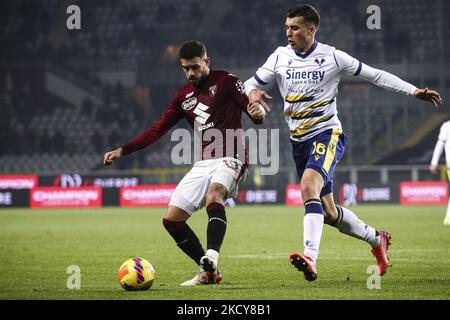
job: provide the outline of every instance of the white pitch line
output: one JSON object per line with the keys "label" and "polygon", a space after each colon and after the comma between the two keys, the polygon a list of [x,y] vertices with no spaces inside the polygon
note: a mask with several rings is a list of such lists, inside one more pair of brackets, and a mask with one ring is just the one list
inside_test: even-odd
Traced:
{"label": "white pitch line", "polygon": [[[449,249],[439,249],[435,248],[425,249],[414,249],[400,249],[390,250],[389,253],[396,256],[396,260],[409,260],[413,258],[409,255],[406,259],[402,255],[402,253],[416,253],[420,254],[426,252],[444,252],[450,254]],[[287,259],[289,255],[286,253],[270,253],[266,254],[261,253],[257,254],[248,254],[232,255],[228,258],[237,259]],[[360,252],[356,254],[361,256],[358,257],[349,257],[345,255],[331,254],[325,254],[321,255],[321,259],[336,260],[364,261],[367,261],[368,256],[363,256],[365,252]],[[442,257],[447,259],[447,256]]]}
{"label": "white pitch line", "polygon": [[[233,255],[229,256],[229,258],[240,259],[288,259],[289,255],[287,254],[243,254],[239,255]],[[364,258],[353,258],[334,256],[327,256],[325,255],[321,257],[322,259],[343,260],[357,260],[364,261],[368,259]]]}

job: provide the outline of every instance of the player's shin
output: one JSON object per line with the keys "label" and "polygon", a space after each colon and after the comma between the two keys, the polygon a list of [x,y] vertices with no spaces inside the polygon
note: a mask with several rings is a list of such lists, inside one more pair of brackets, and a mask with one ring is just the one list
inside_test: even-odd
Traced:
{"label": "player's shin", "polygon": [[312,258],[314,262],[318,259],[319,249],[321,239],[324,221],[323,208],[320,199],[313,198],[308,200],[304,202],[305,208],[305,213],[303,227],[304,225],[304,243],[305,247],[304,254]]}
{"label": "player's shin", "polygon": [[217,264],[217,262],[220,250],[225,234],[227,225],[227,221],[225,212],[225,208],[222,204],[215,202],[208,204],[206,209],[209,218],[208,222],[207,231],[207,250],[206,255],[210,256]]}
{"label": "player's shin", "polygon": [[340,232],[346,234],[355,238],[363,240],[369,243],[373,247],[378,247],[380,243],[380,238],[377,233],[375,229],[361,221],[353,212],[346,208],[336,205],[338,216],[337,220],[332,226],[336,227]]}
{"label": "player's shin", "polygon": [[171,221],[164,218],[163,220],[163,224],[166,229],[175,241],[180,249],[193,260],[194,260],[196,264],[199,264],[200,259],[204,254],[204,250],[198,238],[192,229],[188,226],[186,222]]}

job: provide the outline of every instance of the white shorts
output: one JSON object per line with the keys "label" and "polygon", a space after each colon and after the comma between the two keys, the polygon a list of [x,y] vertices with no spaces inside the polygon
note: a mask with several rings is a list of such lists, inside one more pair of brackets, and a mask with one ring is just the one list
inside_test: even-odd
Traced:
{"label": "white shorts", "polygon": [[169,204],[178,207],[182,209],[191,215],[196,211],[200,209],[205,205],[206,199],[206,195],[208,188],[211,183],[218,183],[223,185],[227,190],[227,194],[226,198],[230,198],[235,197],[237,193],[238,183],[245,179],[245,174],[241,174],[243,164],[240,160],[230,157],[223,158],[197,161],[190,171],[182,179],[177,186],[170,200]]}

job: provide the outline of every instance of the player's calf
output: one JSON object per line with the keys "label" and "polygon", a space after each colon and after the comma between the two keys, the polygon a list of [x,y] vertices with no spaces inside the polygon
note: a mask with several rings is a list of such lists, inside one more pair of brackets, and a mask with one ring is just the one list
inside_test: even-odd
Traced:
{"label": "player's calf", "polygon": [[198,264],[200,259],[204,254],[205,252],[198,238],[194,232],[185,221],[171,221],[167,219],[163,218],[163,224],[166,229],[175,241],[178,247],[187,255]]}
{"label": "player's calf", "polygon": [[380,239],[377,234],[376,229],[365,223],[357,217],[355,213],[348,209],[347,208],[336,205],[337,212],[337,216],[334,222],[331,222],[330,225],[338,229],[342,233],[350,236],[364,241],[368,243],[373,247],[378,247],[380,243]]}

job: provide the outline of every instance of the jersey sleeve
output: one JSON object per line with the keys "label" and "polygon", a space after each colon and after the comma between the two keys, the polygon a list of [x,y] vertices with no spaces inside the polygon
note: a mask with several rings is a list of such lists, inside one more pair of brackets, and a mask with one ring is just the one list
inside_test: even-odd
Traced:
{"label": "jersey sleeve", "polygon": [[146,147],[152,144],[158,140],[183,118],[184,118],[184,113],[180,109],[179,99],[177,94],[172,100],[164,114],[161,117],[155,124],[140,135],[135,138],[126,144],[122,146],[124,156],[125,155],[137,151]]}
{"label": "jersey sleeve", "polygon": [[357,76],[363,79],[371,82],[375,85],[388,90],[398,92],[407,95],[413,95],[417,88],[413,85],[388,72],[373,68],[363,63],[344,52],[337,49],[333,54],[337,65],[340,71],[348,75]]}
{"label": "jersey sleeve", "polygon": [[340,50],[334,50],[333,54],[336,64],[340,71],[342,73],[353,76],[358,76],[360,73],[362,68],[362,64],[360,61],[346,53]]}
{"label": "jersey sleeve", "polygon": [[260,124],[262,122],[254,120],[250,115],[247,110],[247,108],[249,101],[247,95],[245,94],[245,90],[244,85],[240,79],[235,76],[231,74],[229,74],[226,79],[227,87],[230,92],[230,95],[232,99],[239,108],[256,124]]}
{"label": "jersey sleeve", "polygon": [[449,137],[449,127],[450,123],[446,122],[441,126],[440,131],[437,142],[434,149],[432,157],[431,164],[437,166],[439,162],[439,160],[445,147],[445,143],[446,143]]}
{"label": "jersey sleeve", "polygon": [[450,130],[450,122],[446,122],[441,126],[440,131],[438,138],[438,140],[442,141],[442,142],[446,143],[449,138]]}
{"label": "jersey sleeve", "polygon": [[275,52],[270,55],[266,61],[255,73],[255,74],[244,83],[245,87],[245,94],[248,95],[251,91],[255,89],[259,89],[271,82],[275,77],[275,70],[278,60],[278,54],[276,50]]}

